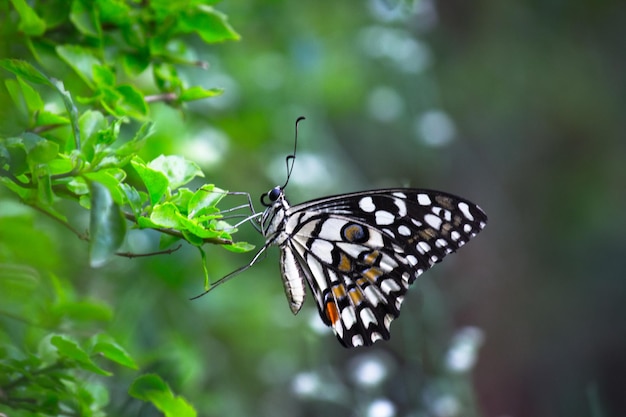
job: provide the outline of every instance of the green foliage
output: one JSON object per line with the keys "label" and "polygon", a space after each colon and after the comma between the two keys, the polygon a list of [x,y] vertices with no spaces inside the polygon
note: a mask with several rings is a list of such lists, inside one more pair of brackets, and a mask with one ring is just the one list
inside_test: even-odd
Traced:
{"label": "green foliage", "polygon": [[[183,240],[199,248],[204,263],[203,244],[217,244],[238,252],[253,248],[245,242],[232,242],[236,229],[225,221],[217,203],[229,193],[211,184],[188,188],[193,179],[205,176],[199,166],[183,157],[162,155],[146,162],[139,155],[154,130],[150,117],[152,103],[161,102],[181,110],[187,102],[214,97],[221,93],[221,89],[188,84],[177,70],[180,66],[206,68],[208,63],[196,61],[190,35],[207,44],[239,39],[224,15],[212,7],[213,1],[151,1],[87,0],[36,2],[14,0],[1,7],[0,20],[3,38],[11,41],[0,51],[1,97],[11,103],[3,111],[0,127],[0,179],[3,194],[14,196],[0,205],[0,414],[105,416],[110,397],[106,380],[125,368],[137,373],[141,366],[108,329],[115,316],[114,308],[99,300],[78,297],[71,283],[55,276],[55,246],[42,235],[33,234],[33,212],[50,218],[87,242],[90,266],[99,268],[116,255],[132,257],[138,254],[120,252],[129,229],[151,229],[162,235],[160,253],[171,253],[173,243]],[[129,393],[136,398],[151,403],[165,415],[192,416],[196,412],[183,398],[175,396],[159,376],[149,375],[137,378]],[[81,232],[74,215],[79,207],[90,215],[87,233]],[[34,258],[39,253],[48,253],[46,259]],[[14,200],[34,209],[29,211]]]}
{"label": "green foliage", "polygon": [[[227,192],[208,184],[194,191],[184,187],[195,178],[205,176],[196,164],[179,156],[160,156],[146,164],[137,154],[150,135],[151,122],[144,122],[129,140],[123,140],[124,118],[107,117],[98,110],[79,111],[61,82],[51,79],[24,61],[2,60],[0,66],[16,75],[16,79],[7,79],[7,85],[16,104],[23,102],[29,118],[34,122],[30,129],[14,136],[0,138],[0,180],[26,203],[71,227],[62,213],[55,208],[58,199],[68,199],[81,204],[91,212],[89,234],[81,237],[90,241],[90,257],[92,266],[101,266],[118,251],[124,241],[127,219],[140,228],[152,228],[177,239],[184,239],[198,247],[207,242],[241,249],[250,247],[245,243],[233,244],[231,234],[237,231],[221,219],[222,215],[216,205]],[[66,110],[55,115],[56,125],[42,125],[38,120],[38,111],[43,109],[43,99],[35,89],[35,85],[51,86],[62,98]],[[130,182],[127,175],[131,166],[141,180],[145,191],[137,189],[138,185]],[[175,240],[167,239],[169,245]]]}

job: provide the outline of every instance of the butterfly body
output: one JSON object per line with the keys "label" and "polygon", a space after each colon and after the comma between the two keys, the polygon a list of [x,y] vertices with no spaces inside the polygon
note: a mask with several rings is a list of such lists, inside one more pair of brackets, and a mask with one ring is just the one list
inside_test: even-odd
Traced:
{"label": "butterfly body", "polygon": [[390,339],[389,325],[399,315],[402,302],[411,283],[422,273],[462,246],[485,226],[487,217],[479,207],[466,200],[444,192],[416,189],[386,189],[331,196],[291,206],[284,195],[284,187],[276,187],[266,194],[268,202],[261,199],[266,208],[261,218],[261,230],[266,239],[266,245],[277,245],[281,252],[281,273],[286,295],[293,313],[297,314],[304,302],[307,285],[313,293],[322,321],[332,328],[340,342],[347,347],[370,345],[380,339]]}

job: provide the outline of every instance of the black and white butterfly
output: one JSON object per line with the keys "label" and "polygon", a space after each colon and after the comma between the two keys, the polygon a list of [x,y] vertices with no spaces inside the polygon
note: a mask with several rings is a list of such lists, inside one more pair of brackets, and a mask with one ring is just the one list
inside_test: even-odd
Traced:
{"label": "black and white butterfly", "polygon": [[261,197],[265,211],[252,216],[258,223],[259,229],[266,239],[265,244],[249,264],[219,280],[218,284],[253,265],[267,248],[273,245],[280,247],[280,268],[286,295],[292,312],[296,315],[304,304],[307,284],[314,296],[322,321],[332,328],[343,347],[369,346],[379,339],[390,339],[390,323],[398,316],[406,292],[416,278],[450,253],[455,252],[485,227],[488,218],[479,207],[467,200],[444,192],[420,189],[398,188],[358,192],[322,198],[291,206],[285,197],[285,188],[289,180],[295,158],[295,153],[287,158],[288,173],[285,185],[275,187]]}

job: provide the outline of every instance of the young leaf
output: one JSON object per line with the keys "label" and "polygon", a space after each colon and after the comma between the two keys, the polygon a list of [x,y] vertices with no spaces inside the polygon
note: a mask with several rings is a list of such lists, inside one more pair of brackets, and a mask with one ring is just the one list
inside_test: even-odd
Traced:
{"label": "young leaf", "polygon": [[110,335],[101,333],[92,338],[93,346],[92,353],[96,353],[101,354],[108,359],[128,368],[135,369],[139,368],[133,359],[124,348],[115,341]]}
{"label": "young leaf", "polygon": [[169,180],[164,174],[147,166],[139,157],[135,156],[131,161],[131,164],[144,183],[148,192],[150,199],[152,205],[157,204],[166,193],[169,185]]}
{"label": "young leaf", "polygon": [[148,114],[148,107],[141,92],[131,85],[121,85],[116,88],[116,91],[121,95],[121,99],[115,106],[116,114],[122,114],[141,119]]}
{"label": "young leaf", "polygon": [[51,344],[55,346],[59,355],[59,357],[69,359],[76,362],[81,368],[97,374],[108,376],[113,374],[101,368],[91,360],[88,354],[75,342],[65,336],[55,335],[50,340]]}
{"label": "young leaf", "polygon": [[27,3],[25,0],[11,0],[20,17],[19,29],[27,35],[32,36],[40,36],[45,32],[46,28],[45,21],[41,19]]}
{"label": "young leaf", "polygon": [[196,32],[205,42],[210,43],[222,42],[228,40],[239,40],[240,36],[229,24],[225,15],[208,6],[197,6],[199,7],[189,9],[180,15],[179,24],[179,29],[184,32]]}
{"label": "young leaf", "polygon": [[178,208],[172,202],[167,202],[163,204],[155,205],[150,216],[150,220],[156,225],[160,227],[171,228],[181,228],[181,222],[180,224],[181,217]]}
{"label": "young leaf", "polygon": [[148,374],[137,378],[132,384],[129,390],[129,394],[134,397],[147,402],[151,402],[155,407],[165,414],[166,417],[196,417],[197,414],[194,408],[183,398],[179,396],[174,396],[169,387],[158,375],[152,374]]}
{"label": "young leaf", "polygon": [[189,202],[187,210],[188,210],[189,216],[191,218],[204,214],[207,210],[211,213],[219,210],[213,210],[220,200],[227,195],[227,192],[221,189],[216,187],[212,184],[205,184],[195,192],[193,196]]}
{"label": "young leaf", "polygon": [[92,90],[96,88],[93,77],[93,68],[97,65],[101,65],[100,61],[90,49],[76,45],[60,45],[55,48],[58,54],[80,77]]}
{"label": "young leaf", "polygon": [[128,184],[124,183],[120,183],[119,186],[126,196],[126,200],[134,214],[136,218],[140,217],[141,213],[143,209],[143,201],[140,194],[135,188]]}
{"label": "young leaf", "polygon": [[187,160],[180,156],[168,156],[160,155],[160,156],[148,163],[148,167],[156,171],[163,173],[169,180],[170,188],[175,189],[187,183],[197,176],[204,177],[203,173],[199,166],[193,162]]}
{"label": "young leaf", "polygon": [[115,203],[108,188],[94,180],[90,185],[91,191],[90,234],[89,249],[90,261],[91,267],[98,267],[103,265],[109,258],[113,256],[124,240],[126,229],[126,223],[120,209],[119,205]]}
{"label": "young leaf", "polygon": [[18,76],[17,79],[21,88],[23,96],[29,111],[32,113],[42,110],[44,107],[44,103],[39,93],[31,86],[27,83],[22,78]]}
{"label": "young leaf", "polygon": [[222,94],[224,90],[220,88],[205,89],[199,86],[194,86],[185,90],[180,96],[179,100],[182,102],[192,101],[206,98],[218,96]]}
{"label": "young leaf", "polygon": [[239,253],[249,252],[255,248],[255,245],[253,245],[249,243],[241,241],[242,242],[234,242],[233,244],[229,245],[222,245],[223,248],[228,250],[232,252]]}
{"label": "young leaf", "polygon": [[54,86],[51,82],[44,74],[34,67],[29,63],[25,61],[14,59],[2,59],[0,62],[0,66],[13,73],[14,74],[22,77],[26,80],[37,84],[41,84],[49,86]]}
{"label": "young leaf", "polygon": [[79,31],[85,35],[97,38],[101,38],[101,27],[99,19],[98,8],[90,1],[73,0],[69,18]]}

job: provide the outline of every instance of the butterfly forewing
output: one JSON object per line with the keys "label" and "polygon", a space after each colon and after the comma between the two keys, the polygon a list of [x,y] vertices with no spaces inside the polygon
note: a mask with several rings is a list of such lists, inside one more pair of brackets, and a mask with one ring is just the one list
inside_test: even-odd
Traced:
{"label": "butterfly forewing", "polygon": [[[347,347],[370,345],[379,339],[388,339],[390,324],[399,314],[404,296],[410,284],[422,273],[464,244],[485,226],[487,219],[481,208],[466,200],[444,192],[413,189],[388,189],[327,197],[291,207],[285,204],[272,206],[267,210],[286,210],[276,228],[275,236],[282,235],[275,243],[281,247],[283,261],[283,278],[293,312],[298,312],[304,298],[294,301],[290,294],[303,292],[302,281],[306,281],[314,295],[320,315],[325,324],[331,326],[341,343]],[[291,271],[285,274],[285,267]]]}

